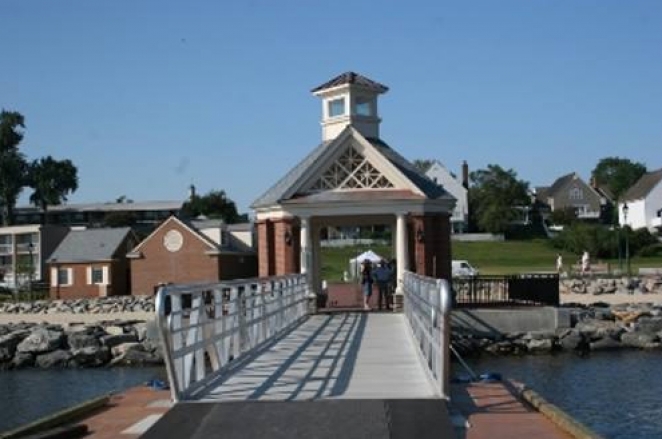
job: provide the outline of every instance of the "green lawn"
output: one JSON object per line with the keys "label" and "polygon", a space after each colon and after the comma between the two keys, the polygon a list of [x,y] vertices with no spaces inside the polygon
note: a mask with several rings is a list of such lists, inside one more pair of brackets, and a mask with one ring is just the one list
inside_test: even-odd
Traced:
{"label": "green lawn", "polygon": [[[528,272],[554,272],[555,268],[557,250],[551,247],[548,241],[542,240],[527,241],[483,242],[452,242],[452,258],[467,260],[483,274],[512,274]],[[359,254],[369,249],[388,259],[393,258],[391,246],[356,246],[358,247],[328,248],[322,248],[322,278],[333,282],[342,280],[343,271],[348,270],[349,260]],[[639,267],[662,267],[662,257],[640,258],[634,257],[631,262],[632,272],[636,273]],[[564,265],[567,271],[571,265],[577,264],[582,255],[562,252]],[[612,269],[619,269],[619,260],[593,260],[593,264],[598,263],[609,264]]]}
{"label": "green lawn", "polygon": [[[466,259],[479,270],[481,274],[511,274],[529,272],[546,272],[555,271],[556,256],[558,251],[552,247],[547,240],[534,240],[530,241],[478,242],[452,242],[453,259]],[[662,267],[662,257],[654,257],[644,258],[634,257],[631,261],[631,272],[636,273],[639,267]],[[568,271],[571,265],[578,265],[581,255],[565,252],[561,252],[563,258],[564,268]],[[608,264],[613,271],[619,269],[619,259],[596,260],[592,258],[592,264]],[[625,261],[623,261],[623,268],[625,271]]]}

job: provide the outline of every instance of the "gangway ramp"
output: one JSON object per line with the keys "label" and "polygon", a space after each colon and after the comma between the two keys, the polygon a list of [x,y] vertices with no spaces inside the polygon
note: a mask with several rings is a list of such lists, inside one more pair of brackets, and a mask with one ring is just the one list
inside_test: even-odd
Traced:
{"label": "gangway ramp", "polygon": [[455,438],[448,412],[443,384],[444,373],[440,329],[445,318],[439,310],[440,300],[429,301],[440,292],[436,283],[416,287],[407,304],[409,311],[401,314],[354,312],[315,314],[308,307],[310,296],[303,277],[292,277],[274,281],[194,287],[170,287],[167,313],[163,294],[157,301],[162,317],[159,321],[166,349],[166,360],[173,398],[177,403],[142,438],[241,438],[258,437],[291,438]]}

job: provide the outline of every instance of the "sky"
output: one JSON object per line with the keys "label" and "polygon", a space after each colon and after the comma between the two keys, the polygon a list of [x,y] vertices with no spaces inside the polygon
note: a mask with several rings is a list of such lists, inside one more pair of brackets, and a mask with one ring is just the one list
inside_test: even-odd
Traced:
{"label": "sky", "polygon": [[[25,138],[20,147],[30,161],[47,155],[73,161],[79,172],[79,189],[69,197],[69,203],[108,202],[124,196],[135,201],[184,200],[192,183],[200,194],[223,189],[242,212],[321,141],[321,103],[309,90],[346,71],[355,71],[391,88],[379,101],[382,139],[409,159],[436,159],[457,174],[464,159],[472,171],[496,163],[534,186],[550,185],[558,177],[574,171],[587,180],[601,157],[617,156],[644,163],[651,171],[662,167],[662,2],[658,0],[599,0],[371,1],[215,0],[181,1],[1,0],[0,5],[0,108],[21,112],[26,118]],[[27,204],[28,189],[18,205]]]}

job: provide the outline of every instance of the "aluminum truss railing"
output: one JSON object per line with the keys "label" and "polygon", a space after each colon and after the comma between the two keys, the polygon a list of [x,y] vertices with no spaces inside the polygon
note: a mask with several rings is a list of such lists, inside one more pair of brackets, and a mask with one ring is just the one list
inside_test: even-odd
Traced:
{"label": "aluminum truss railing", "polygon": [[451,295],[448,281],[422,276],[409,272],[405,272],[404,279],[404,313],[415,338],[423,360],[428,367],[442,397],[446,399],[450,399],[450,325]]}
{"label": "aluminum truss railing", "polygon": [[308,287],[305,275],[293,275],[273,278],[232,281],[209,284],[171,285],[162,286],[157,293],[156,308],[157,322],[161,335],[172,398],[176,401],[192,399],[212,380],[272,339],[298,324],[307,314]]}

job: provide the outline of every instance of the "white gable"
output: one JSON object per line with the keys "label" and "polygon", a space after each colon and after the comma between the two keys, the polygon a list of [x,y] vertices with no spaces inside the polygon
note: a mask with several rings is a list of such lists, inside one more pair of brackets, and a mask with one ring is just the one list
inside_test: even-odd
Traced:
{"label": "white gable", "polygon": [[415,185],[356,130],[352,127],[347,127],[344,132],[333,141],[325,154],[314,165],[309,168],[299,181],[288,192],[285,198],[298,194],[308,194],[326,191],[341,191],[363,189],[405,189],[424,196],[420,189]]}
{"label": "white gable", "polygon": [[426,172],[427,176],[441,186],[454,197],[457,201],[455,208],[454,208],[451,220],[454,221],[467,221],[468,209],[468,201],[467,190],[458,179],[453,176],[443,165],[436,161],[432,165]]}

